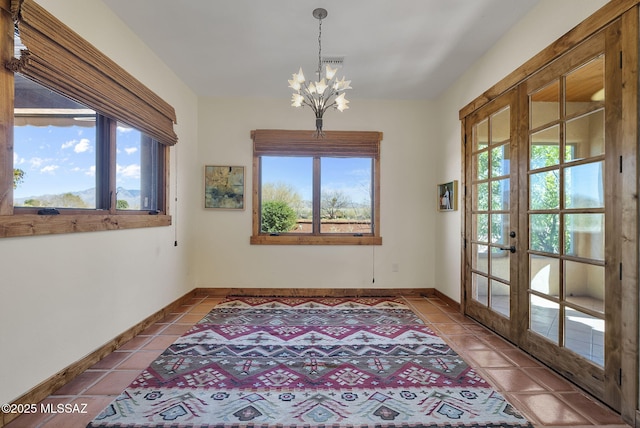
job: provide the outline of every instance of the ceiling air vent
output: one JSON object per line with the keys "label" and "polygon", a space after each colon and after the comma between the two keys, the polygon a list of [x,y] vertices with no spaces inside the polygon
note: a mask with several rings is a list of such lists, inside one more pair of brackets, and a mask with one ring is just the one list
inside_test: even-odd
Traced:
{"label": "ceiling air vent", "polygon": [[322,66],[329,65],[333,68],[340,68],[343,66],[344,60],[344,56],[324,56],[326,57],[322,57]]}

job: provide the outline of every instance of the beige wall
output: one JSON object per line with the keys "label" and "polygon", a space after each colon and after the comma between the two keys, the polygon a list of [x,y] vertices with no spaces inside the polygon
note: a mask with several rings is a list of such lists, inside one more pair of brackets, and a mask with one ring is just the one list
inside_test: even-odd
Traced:
{"label": "beige wall", "polygon": [[[252,144],[249,131],[262,128],[283,129],[312,129],[315,123],[313,113],[307,109],[294,109],[286,99],[290,93],[283,85],[283,99],[201,99],[199,106],[199,127],[200,143],[198,157],[200,164],[194,173],[201,175],[205,165],[245,165],[248,199],[246,211],[204,210],[202,196],[194,208],[196,215],[192,226],[197,230],[195,266],[198,287],[350,288],[381,288],[434,287],[435,254],[438,250],[434,240],[434,225],[437,216],[434,171],[439,160],[432,155],[434,146],[439,144],[433,106],[430,102],[410,101],[371,101],[353,100],[346,112],[329,111],[325,117],[325,130],[381,131],[384,135],[381,145],[381,224],[382,246],[295,246],[249,245],[252,225],[250,192],[251,184]],[[196,190],[202,195],[204,183],[200,183]],[[398,272],[392,272],[393,263],[398,265]]]}
{"label": "beige wall", "polygon": [[[175,224],[169,227],[36,237],[24,237],[0,240],[0,403],[9,402],[155,312],[194,288],[195,281],[191,269],[189,246],[189,206],[198,206],[189,191],[200,182],[196,174],[188,173],[195,170],[197,101],[194,94],[162,63],[98,0],[43,1],[42,5],[125,68],[176,108],[179,124],[176,128],[180,141],[179,146],[171,150],[171,211]],[[180,205],[173,203],[177,193]],[[177,235],[178,247],[173,245]]]}

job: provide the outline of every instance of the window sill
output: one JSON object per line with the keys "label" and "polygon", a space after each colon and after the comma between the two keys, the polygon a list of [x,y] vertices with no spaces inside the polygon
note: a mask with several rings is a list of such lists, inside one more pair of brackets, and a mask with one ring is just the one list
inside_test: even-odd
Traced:
{"label": "window sill", "polygon": [[171,225],[171,215],[123,214],[112,215],[96,213],[94,214],[67,214],[53,215],[19,214],[0,216],[0,238],[73,233],[141,228],[167,226]]}
{"label": "window sill", "polygon": [[255,235],[250,238],[250,245],[382,245],[382,237],[370,236],[336,235],[326,235],[321,236],[315,235],[281,235],[277,236],[267,235]]}

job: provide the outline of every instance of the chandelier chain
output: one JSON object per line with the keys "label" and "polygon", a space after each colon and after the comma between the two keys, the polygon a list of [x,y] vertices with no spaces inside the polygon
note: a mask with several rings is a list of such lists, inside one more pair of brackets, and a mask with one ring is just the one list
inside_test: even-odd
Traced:
{"label": "chandelier chain", "polygon": [[322,24],[322,18],[319,18],[319,29],[318,44],[319,48],[318,59],[318,68],[317,72],[318,76],[318,81],[320,81],[320,79],[322,71],[322,66],[321,51],[322,49],[321,44]]}

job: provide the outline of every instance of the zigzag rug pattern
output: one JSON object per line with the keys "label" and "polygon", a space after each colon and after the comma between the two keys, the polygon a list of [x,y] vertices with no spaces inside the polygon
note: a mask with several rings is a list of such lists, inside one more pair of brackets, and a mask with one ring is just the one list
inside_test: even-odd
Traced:
{"label": "zigzag rug pattern", "polygon": [[125,389],[123,393],[89,424],[89,428],[146,427],[289,428],[510,427],[533,427],[512,406],[469,366],[400,299],[384,298],[282,298],[228,297],[167,349]]}

